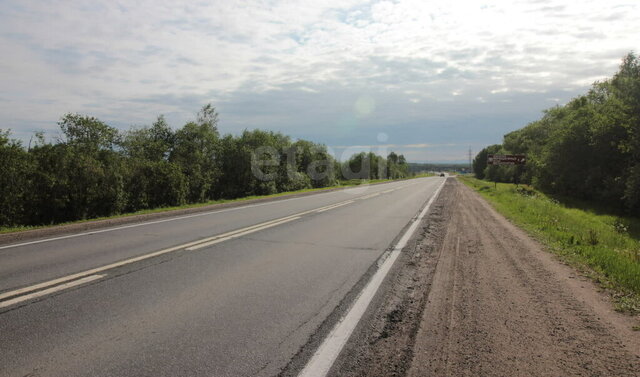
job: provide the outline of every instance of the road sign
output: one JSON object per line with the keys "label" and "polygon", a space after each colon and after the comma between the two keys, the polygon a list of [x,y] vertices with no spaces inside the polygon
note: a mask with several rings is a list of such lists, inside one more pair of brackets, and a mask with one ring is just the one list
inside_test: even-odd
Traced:
{"label": "road sign", "polygon": [[487,161],[489,165],[522,165],[526,163],[526,156],[521,154],[513,155],[499,155],[489,154]]}

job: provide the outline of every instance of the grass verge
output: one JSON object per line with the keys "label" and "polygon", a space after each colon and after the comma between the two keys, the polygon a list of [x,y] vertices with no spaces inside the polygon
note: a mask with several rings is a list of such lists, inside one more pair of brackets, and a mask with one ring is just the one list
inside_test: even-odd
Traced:
{"label": "grass verge", "polygon": [[[186,204],[181,206],[165,207],[149,209],[103,217],[80,220],[46,225],[32,226],[0,227],[0,234],[25,231],[45,228],[64,225],[74,224],[92,221],[106,220],[155,213],[208,206],[218,204],[245,201],[255,199],[273,198],[283,196],[309,192],[320,191],[338,188],[343,188],[365,184],[370,184],[386,182],[391,182],[391,179],[376,179],[370,180],[356,179],[339,181],[337,185],[328,187],[304,189],[295,191],[283,192],[269,195],[257,196],[249,196],[240,198],[213,200],[201,203]],[[433,176],[433,174],[422,174],[407,178],[409,179]]]}
{"label": "grass verge", "polygon": [[617,310],[633,314],[640,314],[640,238],[637,231],[640,227],[640,219],[605,214],[597,210],[590,210],[584,204],[579,208],[566,205],[528,186],[498,183],[494,188],[494,183],[467,177],[459,177],[461,181],[482,195],[496,210],[527,231],[546,246],[563,260],[594,280],[612,294]]}

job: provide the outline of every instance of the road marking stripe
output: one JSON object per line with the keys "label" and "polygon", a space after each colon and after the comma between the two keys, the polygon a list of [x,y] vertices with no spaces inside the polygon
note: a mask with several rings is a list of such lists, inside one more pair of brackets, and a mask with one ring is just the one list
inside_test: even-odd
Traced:
{"label": "road marking stripe", "polygon": [[435,200],[444,185],[443,181],[426,205],[407,230],[395,246],[393,250],[373,276],[347,313],[334,327],[327,337],[319,347],[299,375],[299,377],[323,377],[327,375],[334,362],[343,348],[356,326],[368,307],[370,303],[384,279],[402,250],[413,234]]}
{"label": "road marking stripe", "polygon": [[183,249],[205,242],[213,240],[217,238],[223,237],[260,227],[276,222],[280,222],[293,216],[274,220],[255,225],[230,232],[194,241],[154,252],[136,257],[127,259],[100,267],[81,272],[45,282],[16,290],[7,292],[0,294],[0,300],[10,297],[19,295],[75,279],[88,275],[94,274],[140,261],[165,254],[171,252]]}
{"label": "road marking stripe", "polygon": [[[11,291],[0,294],[0,300],[10,297],[16,296],[65,282],[101,272],[161,255],[190,247],[198,244],[207,242],[219,238],[246,231],[273,223],[281,222],[290,218],[299,218],[299,216],[316,211],[316,209],[305,211],[294,215],[265,222],[233,231],[202,239],[164,249],[158,251],[124,260],[96,268],[55,279],[34,285]],[[330,206],[320,207],[325,208]]]}
{"label": "road marking stripe", "polygon": [[375,197],[381,194],[379,193],[374,193],[372,194],[366,195],[358,198],[358,199],[363,200]]}
{"label": "road marking stripe", "polygon": [[322,208],[318,210],[314,211],[318,213],[319,213],[323,212],[349,204],[354,202],[354,200],[350,200],[348,201],[347,201],[333,205],[329,207]]}
{"label": "road marking stripe", "polygon": [[[90,235],[137,227],[185,219],[210,215],[243,209],[269,205],[276,203],[281,203],[287,201],[302,199],[303,197],[299,198],[285,199],[271,202],[224,209],[188,215],[166,219],[144,222],[145,223],[134,224],[99,230],[90,231],[86,232],[68,235],[38,240],[2,246],[0,246],[0,250],[10,248],[24,246],[46,242],[78,237],[86,235]],[[340,192],[338,190],[330,193]]]}
{"label": "road marking stripe", "polygon": [[151,253],[113,263],[108,265],[88,270],[49,281],[27,287],[12,291],[6,292],[0,295],[0,300],[8,297],[15,296],[64,282],[77,279],[78,278],[94,274],[140,261],[178,250],[202,242],[202,240],[192,242],[165,249]]}
{"label": "road marking stripe", "polygon": [[268,224],[263,226],[240,232],[236,233],[230,235],[225,237],[221,237],[208,242],[198,244],[194,246],[184,249],[187,251],[193,251],[219,243],[235,238],[239,237],[262,230],[272,227],[280,225],[284,223],[299,219],[301,217],[292,217],[280,221]]}
{"label": "road marking stripe", "polygon": [[[112,269],[183,249],[190,251],[202,248],[194,246],[201,244],[208,246],[260,230],[264,229],[297,219],[304,215],[314,212],[331,209],[354,202],[355,199],[326,206],[305,211],[281,218],[272,220],[218,235],[205,238],[142,255],[113,263],[48,281],[41,283],[0,294],[0,300],[22,295],[56,285],[106,271]],[[173,220],[172,218],[167,220],[161,220],[153,223]],[[367,197],[365,196],[356,199],[362,199]],[[182,217],[194,217],[195,215]],[[288,200],[297,199],[296,197]]]}
{"label": "road marking stripe", "polygon": [[76,280],[63,284],[52,287],[44,290],[21,296],[8,300],[0,302],[0,308],[6,307],[22,302],[54,293],[60,291],[77,286],[99,279],[106,275],[91,275],[78,280]]}
{"label": "road marking stripe", "polygon": [[[49,238],[13,244],[0,246],[0,250],[36,244],[53,241],[78,237],[88,235],[104,233],[119,230],[132,228],[149,225],[191,218],[204,216],[256,207],[277,204],[289,201],[304,199],[307,199],[307,196],[271,201],[270,202],[253,204],[224,209],[210,211],[158,220],[150,221],[134,224],[127,225],[104,229],[96,230]],[[321,192],[313,195],[315,196],[349,192],[348,191],[354,189],[350,187],[342,189],[326,192]]]}

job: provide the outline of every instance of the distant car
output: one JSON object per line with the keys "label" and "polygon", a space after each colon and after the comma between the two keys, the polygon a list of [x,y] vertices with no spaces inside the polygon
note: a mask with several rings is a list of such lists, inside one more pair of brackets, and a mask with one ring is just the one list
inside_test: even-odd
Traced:
{"label": "distant car", "polygon": [[445,177],[445,173],[440,173],[440,177]]}

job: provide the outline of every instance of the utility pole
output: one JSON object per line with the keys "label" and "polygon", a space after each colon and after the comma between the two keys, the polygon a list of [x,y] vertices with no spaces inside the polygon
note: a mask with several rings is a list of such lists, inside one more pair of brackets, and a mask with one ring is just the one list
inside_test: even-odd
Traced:
{"label": "utility pole", "polygon": [[470,145],[468,152],[469,168],[469,173],[473,172],[472,171],[472,150]]}

